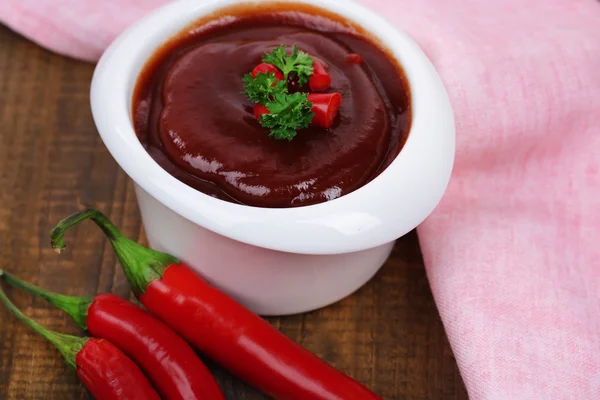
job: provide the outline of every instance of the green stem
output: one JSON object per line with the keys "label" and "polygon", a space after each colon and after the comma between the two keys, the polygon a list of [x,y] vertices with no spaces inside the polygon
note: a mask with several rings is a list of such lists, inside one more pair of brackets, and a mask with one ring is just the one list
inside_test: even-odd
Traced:
{"label": "green stem", "polygon": [[[86,338],[81,338],[69,335],[63,334],[48,330],[22,313],[9,299],[0,287],[0,301],[14,314],[17,319],[49,341],[60,351],[68,364],[75,369],[77,369],[76,361],[76,357],[79,352],[85,345],[88,339]],[[0,275],[2,275],[2,270],[0,270]]]}
{"label": "green stem", "polygon": [[71,215],[58,223],[51,233],[51,245],[59,252],[66,247],[64,240],[64,234],[74,226],[87,219],[94,221],[102,230],[110,241],[112,246],[116,253],[135,294],[138,296],[144,293],[151,282],[162,277],[166,268],[171,265],[181,262],[171,255],[146,248],[136,243],[125,236],[100,212],[94,209],[89,209]]}
{"label": "green stem", "polygon": [[10,285],[33,295],[44,299],[53,305],[69,314],[82,329],[87,330],[87,321],[88,310],[93,301],[93,297],[75,297],[67,296],[52,292],[46,290],[24,281],[4,271],[0,278]]}

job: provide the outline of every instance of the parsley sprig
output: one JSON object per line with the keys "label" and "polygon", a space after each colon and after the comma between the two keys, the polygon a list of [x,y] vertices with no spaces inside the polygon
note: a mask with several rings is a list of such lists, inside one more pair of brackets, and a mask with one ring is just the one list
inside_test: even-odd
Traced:
{"label": "parsley sprig", "polygon": [[313,105],[308,99],[308,94],[299,92],[290,94],[287,87],[288,77],[294,74],[297,78],[300,85],[306,84],[313,73],[313,59],[306,53],[301,51],[294,45],[290,56],[288,55],[285,46],[279,46],[270,53],[265,54],[262,61],[274,65],[282,71],[284,79],[278,81],[273,72],[257,74],[254,78],[252,74],[245,74],[243,78],[245,90],[243,94],[251,101],[267,107],[270,113],[261,115],[259,121],[262,126],[270,129],[269,136],[279,139],[291,141],[296,135],[298,129],[309,127],[314,115],[311,110]]}
{"label": "parsley sprig", "polygon": [[266,106],[274,95],[278,93],[287,93],[287,88],[286,81],[280,80],[279,82],[272,71],[268,73],[259,73],[255,78],[250,74],[246,74],[243,78],[246,90],[243,92],[250,101],[261,104]]}
{"label": "parsley sprig", "polygon": [[300,86],[306,84],[313,73],[314,60],[308,54],[302,51],[299,51],[296,45],[292,46],[292,53],[288,56],[285,46],[281,45],[263,57],[263,62],[272,64],[279,68],[284,73],[284,81],[287,81],[290,73],[294,73],[298,78]]}
{"label": "parsley sprig", "polygon": [[281,93],[275,94],[273,100],[266,105],[270,113],[262,115],[259,122],[265,127],[271,129],[269,136],[275,137],[277,139],[283,139],[292,140],[297,134],[296,130],[300,128],[307,128],[315,115],[311,112],[312,104],[308,99],[306,94],[297,92],[299,93],[287,94]]}

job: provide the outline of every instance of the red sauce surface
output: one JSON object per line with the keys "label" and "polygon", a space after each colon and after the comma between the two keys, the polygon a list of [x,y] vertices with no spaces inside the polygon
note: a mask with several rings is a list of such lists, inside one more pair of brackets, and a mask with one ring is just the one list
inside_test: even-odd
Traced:
{"label": "red sauce surface", "polygon": [[[133,99],[134,126],[140,140],[152,157],[169,173],[191,187],[223,200],[259,207],[294,207],[329,201],[349,193],[368,183],[392,162],[406,141],[411,121],[409,89],[402,70],[368,35],[340,19],[311,7],[283,4],[276,7],[237,7],[202,21],[162,47],[145,66],[138,80]],[[242,77],[260,63],[263,55],[281,44],[297,47],[326,63],[333,83],[328,92],[340,92],[344,99],[333,127],[329,129],[311,127],[300,130],[292,141],[272,139],[253,115],[253,105],[243,94]],[[358,63],[351,60],[354,54],[359,54],[363,61]]]}

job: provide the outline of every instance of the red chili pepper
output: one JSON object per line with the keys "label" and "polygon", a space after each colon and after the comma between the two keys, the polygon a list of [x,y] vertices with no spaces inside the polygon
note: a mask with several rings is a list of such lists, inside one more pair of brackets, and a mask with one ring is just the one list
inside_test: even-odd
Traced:
{"label": "red chili pepper", "polygon": [[332,80],[326,69],[324,67],[320,62],[315,60],[313,63],[313,73],[309,79],[309,86],[312,91],[324,91],[328,89],[331,85]]}
{"label": "red chili pepper", "polygon": [[254,115],[257,120],[259,120],[260,119],[261,115],[270,113],[269,109],[265,106],[261,104],[256,104],[254,107]]}
{"label": "red chili pepper", "polygon": [[254,68],[251,73],[254,78],[256,78],[259,73],[267,73],[271,72],[275,74],[275,78],[278,80],[283,80],[284,76],[282,72],[275,66],[269,63],[261,63]]}
{"label": "red chili pepper", "polygon": [[69,314],[83,329],[87,329],[93,337],[105,339],[116,345],[137,363],[151,380],[164,398],[183,400],[204,399],[225,400],[221,390],[209,371],[194,351],[180,336],[158,319],[131,303],[113,294],[100,294],[94,297],[72,297],[50,292],[23,281],[5,272],[0,278],[9,284],[48,301]]}
{"label": "red chili pepper", "polygon": [[346,55],[345,61],[349,63],[362,64],[363,60],[362,56],[358,54],[353,53]]}
{"label": "red chili pepper", "polygon": [[89,338],[76,356],[77,374],[79,378],[97,400],[115,400],[119,399],[159,400],[159,396],[137,365],[112,343],[103,339]]}
{"label": "red chili pepper", "polygon": [[160,400],[159,396],[146,377],[135,363],[113,344],[104,339],[82,338],[50,331],[26,316],[8,299],[4,292],[0,288],[0,301],[23,323],[51,342],[62,354],[69,366],[74,367],[80,380],[97,400]]}
{"label": "red chili pepper", "polygon": [[312,93],[308,95],[308,99],[313,105],[311,111],[315,114],[311,123],[313,125],[325,128],[329,128],[332,127],[337,114],[340,108],[342,100],[341,94],[336,92],[337,93]]}
{"label": "red chili pepper", "polygon": [[63,237],[66,231],[85,219],[91,219],[100,226],[109,239],[138,298],[150,311],[164,321],[194,346],[231,372],[268,395],[279,400],[371,400],[380,398],[361,384],[335,369],[282,334],[267,322],[203,280],[191,269],[172,256],[142,247],[124,236],[103,214],[96,210],[88,210],[71,215],[59,223],[51,233],[52,246],[59,250],[65,247]]}

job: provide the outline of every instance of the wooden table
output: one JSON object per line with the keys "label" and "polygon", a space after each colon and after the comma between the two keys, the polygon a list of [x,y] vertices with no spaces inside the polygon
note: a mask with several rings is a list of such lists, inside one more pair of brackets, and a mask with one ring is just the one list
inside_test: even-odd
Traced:
{"label": "wooden table", "polygon": [[[99,230],[92,223],[82,225],[67,237],[71,249],[58,257],[49,246],[49,231],[63,217],[86,206],[93,206],[106,213],[126,235],[143,242],[144,238],[131,182],[108,153],[94,128],[87,94],[94,66],[55,55],[40,48],[5,28],[0,28],[0,267],[48,289],[71,295],[87,295],[102,292],[112,292],[131,298],[130,289],[111,249]],[[327,361],[370,387],[386,399],[467,399],[466,393],[431,294],[415,234],[411,233],[399,241],[390,259],[382,270],[370,283],[348,298],[324,309],[302,315],[269,319],[278,329]],[[0,306],[0,400],[90,399],[72,371],[66,367],[57,350],[14,319],[4,308]],[[49,328],[65,333],[82,334],[75,324],[63,313],[52,308],[45,302],[6,288],[6,292],[25,313]],[[265,397],[209,362],[228,399],[261,399]]]}

